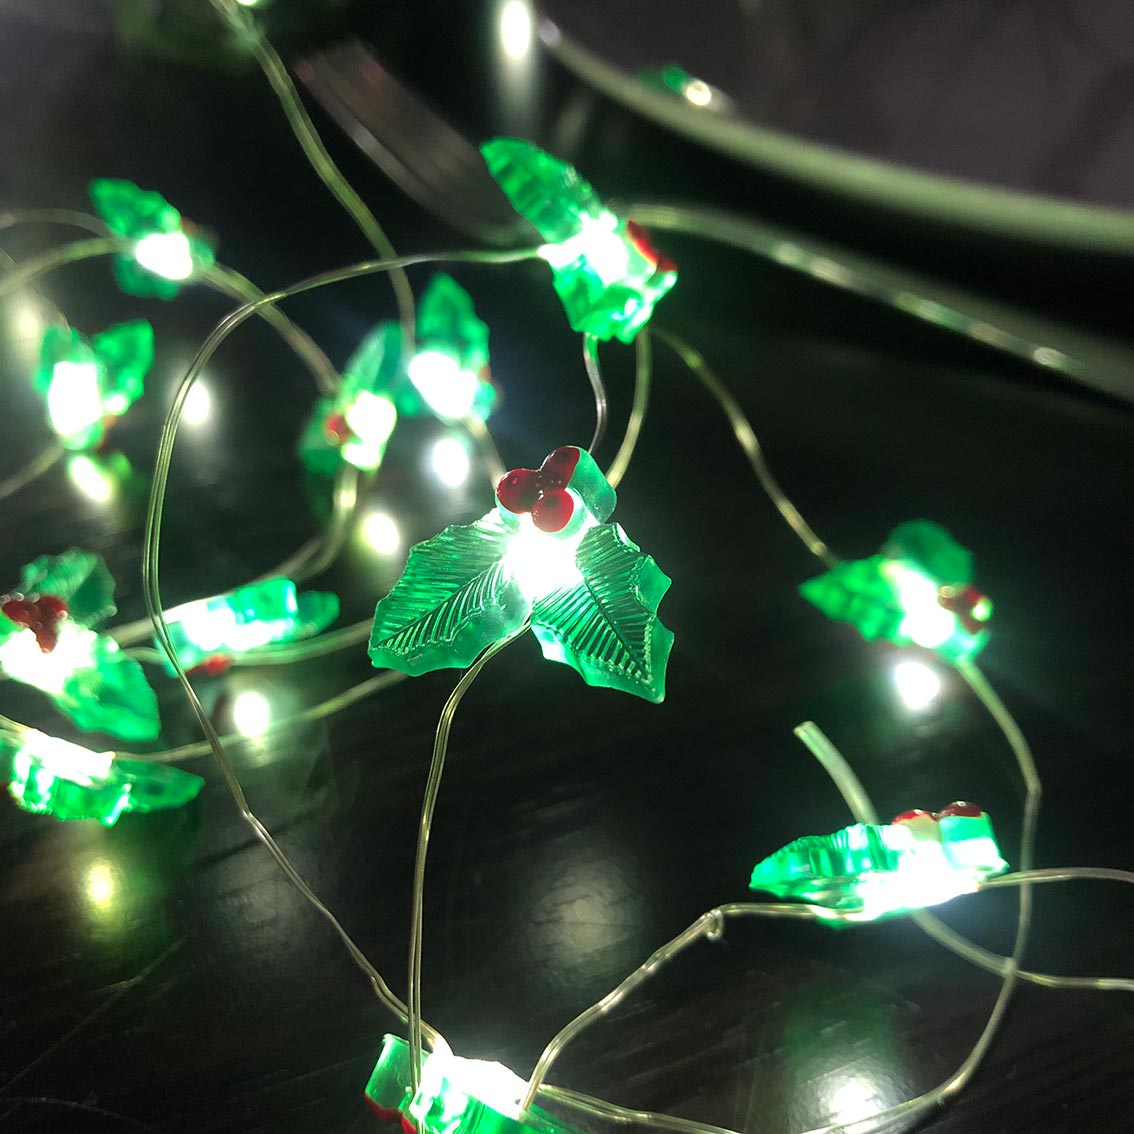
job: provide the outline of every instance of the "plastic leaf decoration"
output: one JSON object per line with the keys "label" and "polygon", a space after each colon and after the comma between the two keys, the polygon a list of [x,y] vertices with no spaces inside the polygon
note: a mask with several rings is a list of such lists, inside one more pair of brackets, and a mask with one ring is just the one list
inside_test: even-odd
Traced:
{"label": "plastic leaf decoration", "polygon": [[440,1052],[424,1053],[417,1092],[412,1092],[409,1045],[402,1038],[388,1034],[383,1040],[380,1056],[364,1092],[369,1106],[383,1120],[402,1123],[420,1134],[575,1134],[572,1128],[535,1106],[521,1116],[521,1104],[527,1088],[526,1082],[499,1063],[467,1059]]}
{"label": "plastic leaf decoration", "polygon": [[123,812],[146,812],[183,807],[198,795],[204,780],[175,768],[138,761],[119,760],[110,752],[99,753],[31,729],[1,743],[7,762],[9,793],[18,806],[31,813],[51,815],[60,820],[96,820],[108,827],[114,825]]}
{"label": "plastic leaf decoration", "polygon": [[629,343],[650,318],[657,303],[677,281],[677,267],[653,248],[644,229],[607,209],[587,182],[570,166],[525,140],[497,137],[480,148],[489,169],[518,212],[532,223],[546,243],[539,253],[551,266],[554,285],[573,329],[605,339],[616,338]]}
{"label": "plastic leaf decoration", "polygon": [[[483,421],[488,417],[495,399],[495,392],[488,378],[488,327],[475,313],[471,297],[448,275],[441,273],[434,277],[421,297],[416,324],[416,351],[407,366],[409,382],[423,405],[442,420],[451,423],[472,416]],[[399,403],[399,411],[413,413],[413,406]]]}
{"label": "plastic leaf decoration", "polygon": [[440,668],[468,666],[483,649],[520,629],[528,618],[547,658],[573,666],[589,685],[619,689],[658,703],[664,697],[665,670],[674,635],[657,619],[657,607],[670,582],[651,557],[642,553],[617,525],[606,524],[617,496],[587,451],[570,445],[553,451],[538,470],[514,469],[497,485],[498,509],[468,526],[453,525],[411,550],[403,577],[377,605],[370,646],[372,664],[416,675]]}
{"label": "plastic leaf decoration", "polygon": [[96,448],[104,442],[108,429],[143,393],[144,381],[154,358],[154,338],[152,326],[146,321],[135,321],[115,326],[89,340],[73,328],[52,326],[46,330],[41,344],[39,368],[33,380],[34,387],[45,399],[49,423],[66,447],[75,450]]}
{"label": "plastic leaf decoration", "polygon": [[90,183],[89,192],[95,210],[115,236],[133,242],[132,251],[115,258],[114,273],[120,288],[128,294],[171,299],[176,296],[182,283],[212,266],[215,257],[212,245],[196,227],[183,220],[179,212],[157,192],[142,189],[127,180],[97,179]]}
{"label": "plastic leaf decoration", "polygon": [[972,584],[973,555],[955,542],[941,526],[927,520],[915,520],[895,527],[880,554],[863,560],[843,562],[800,586],[801,595],[834,620],[851,622],[866,639],[885,639],[899,646],[918,645],[932,650],[954,665],[972,660],[987,643],[992,601]]}
{"label": "plastic leaf decoration", "polygon": [[214,658],[228,659],[263,647],[302,640],[323,631],[339,614],[339,602],[334,594],[313,591],[299,596],[294,582],[284,578],[273,578],[238,588],[225,594],[184,604],[164,613],[167,627],[182,666],[189,670]]}
{"label": "plastic leaf decoration", "polygon": [[402,328],[395,322],[380,323],[365,337],[346,365],[337,396],[319,400],[299,442],[300,456],[310,472],[332,475],[344,461],[369,472],[378,468],[399,415],[414,416],[429,412],[449,424],[471,417],[486,421],[497,397],[489,378],[488,326],[475,315],[471,298],[451,277],[439,273],[429,284],[419,302],[415,333],[417,349],[404,365]]}
{"label": "plastic leaf decoration", "polygon": [[821,917],[824,908],[838,912],[831,921],[865,921],[927,907],[976,890],[981,880],[1007,870],[1007,863],[1001,857],[988,815],[976,804],[956,803],[935,814],[922,811],[905,812],[888,825],[855,824],[829,835],[801,837],[758,864],[752,874],[749,888],[813,904]]}
{"label": "plastic leaf decoration", "polygon": [[115,639],[92,629],[114,613],[113,580],[100,557],[74,549],[56,557],[42,557],[23,569],[20,592],[0,597],[0,667],[9,677],[41,689],[80,729],[106,732],[130,742],[156,739],[160,728],[156,697],[139,664],[122,652]]}

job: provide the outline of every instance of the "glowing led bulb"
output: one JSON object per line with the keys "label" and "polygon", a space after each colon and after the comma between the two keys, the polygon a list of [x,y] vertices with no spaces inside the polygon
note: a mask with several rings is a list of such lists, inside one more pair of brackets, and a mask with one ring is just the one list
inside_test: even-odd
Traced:
{"label": "glowing led bulb", "polygon": [[459,421],[471,414],[480,383],[477,375],[461,368],[457,358],[438,350],[421,351],[411,359],[407,370],[410,380],[430,409],[443,420],[451,422]]}
{"label": "glowing led bulb", "polygon": [[99,861],[93,864],[87,874],[86,883],[86,891],[89,899],[97,908],[106,909],[112,905],[117,891],[117,873],[108,863]]}
{"label": "glowing led bulb", "polygon": [[251,738],[259,737],[270,729],[272,715],[270,701],[262,694],[255,691],[246,691],[239,694],[233,702],[232,713],[235,728],[241,735]]}
{"label": "glowing led bulb", "polygon": [[395,521],[390,515],[380,512],[374,512],[367,515],[362,522],[362,535],[367,544],[378,554],[384,556],[391,556],[397,553],[401,546],[401,534]]}
{"label": "glowing led bulb", "polygon": [[470,461],[468,453],[461,441],[455,438],[442,438],[434,444],[431,452],[430,463],[435,476],[447,488],[458,488],[467,481],[470,471]]}
{"label": "glowing led bulb", "polygon": [[914,711],[920,711],[931,705],[940,695],[942,685],[940,677],[935,670],[921,662],[913,660],[901,660],[893,667],[893,678],[899,697],[905,706]]}
{"label": "glowing led bulb", "polygon": [[212,410],[212,400],[208,387],[198,379],[190,389],[183,406],[181,422],[194,427],[199,427],[207,423],[210,418]]}
{"label": "glowing led bulb", "polygon": [[653,248],[645,230],[607,209],[587,182],[569,165],[522,139],[496,138],[480,147],[490,171],[518,211],[535,227],[545,242],[539,253],[551,265],[554,285],[573,329],[602,338],[630,342],[650,318],[657,302],[672,288],[677,278],[676,266]]}
{"label": "glowing led bulb", "polygon": [[115,480],[90,457],[84,454],[78,454],[71,457],[67,463],[68,477],[76,488],[91,501],[97,504],[107,504],[113,499],[115,492]]}
{"label": "glowing led bulb", "polygon": [[526,57],[531,47],[533,32],[533,20],[529,3],[524,0],[507,0],[500,9],[499,26],[499,34],[501,45],[508,58],[520,61]]}
{"label": "glowing led bulb", "polygon": [[99,387],[99,365],[96,361],[82,362],[61,361],[55,364],[47,397],[47,409],[52,428],[61,436],[81,433],[98,424],[104,414]]}
{"label": "glowing led bulb", "polygon": [[144,268],[170,281],[184,281],[193,274],[194,264],[189,239],[181,232],[152,233],[139,240],[134,250],[135,260]]}
{"label": "glowing led bulb", "polygon": [[927,907],[976,890],[981,880],[1007,870],[1007,863],[1001,858],[987,813],[974,805],[957,803],[936,814],[918,811],[905,812],[890,824],[855,824],[829,835],[800,837],[754,867],[749,888],[839,911],[838,920],[865,921]]}
{"label": "glowing led bulb", "polygon": [[[161,765],[150,765],[140,761],[116,760],[112,752],[97,752],[30,729],[16,742],[4,740],[0,744],[11,751],[9,794],[22,809],[39,814],[49,814],[60,820],[96,820],[111,827],[125,811],[145,812],[184,806],[198,794],[204,781],[178,769]],[[114,878],[108,866],[96,864],[87,881],[91,900],[101,905],[114,899]]]}

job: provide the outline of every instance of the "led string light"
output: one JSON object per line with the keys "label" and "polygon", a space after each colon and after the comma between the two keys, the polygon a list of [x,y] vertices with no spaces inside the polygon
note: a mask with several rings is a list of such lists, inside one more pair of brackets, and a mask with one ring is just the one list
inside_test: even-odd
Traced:
{"label": "led string light", "polygon": [[[174,440],[194,383],[203,366],[228,335],[253,314],[268,316],[284,298],[317,287],[371,273],[399,273],[412,263],[432,262],[438,257],[389,257],[312,277],[272,295],[254,295],[217,325],[185,373],[163,426],[147,515],[143,578],[146,603],[158,642],[197,716],[207,741],[152,756],[150,763],[159,764],[211,751],[242,815],[302,896],[328,921],[373,986],[380,1001],[408,1027],[410,1040],[392,1042],[382,1052],[395,1068],[392,1079],[372,1078],[386,1103],[371,1098],[380,1109],[409,1116],[424,1134],[453,1134],[476,1123],[484,1112],[499,1117],[502,1131],[517,1125],[537,1130],[564,1129],[562,1124],[533,1109],[536,1097],[547,1097],[570,1109],[619,1121],[696,1134],[721,1134],[722,1128],[657,1114],[634,1111],[542,1082],[555,1058],[573,1037],[604,1015],[664,963],[700,938],[718,939],[729,916],[765,916],[842,922],[861,920],[862,910],[840,911],[809,904],[730,903],[715,908],[658,951],[597,1004],[586,1010],[551,1040],[527,1083],[498,1066],[455,1058],[440,1035],[422,1020],[420,977],[426,850],[453,720],[457,707],[484,665],[529,626],[528,618],[472,655],[448,663],[469,666],[453,691],[439,720],[420,823],[410,935],[409,1004],[403,1004],[353,942],[340,922],[309,888],[249,806],[224,748],[233,738],[221,739],[197,698],[161,605],[159,582],[160,529]],[[642,235],[596,204],[596,225],[575,217],[580,231],[561,232],[538,252],[551,266],[556,284],[572,321],[592,321],[621,285],[617,275],[635,255],[645,258],[648,310],[636,326],[643,309],[631,299],[600,313],[607,321],[601,334],[590,326],[576,328],[584,334],[584,356],[596,403],[596,446],[605,424],[605,389],[598,361],[597,338],[615,337],[635,342],[637,351],[634,405],[623,441],[603,483],[588,475],[576,484],[570,475],[559,485],[554,462],[549,473],[527,469],[514,486],[519,510],[503,507],[519,524],[510,532],[517,544],[500,558],[500,571],[516,582],[519,595],[538,603],[543,554],[540,539],[568,532],[558,543],[573,553],[574,565],[557,552],[552,594],[573,591],[583,542],[602,529],[610,510],[599,504],[604,485],[612,491],[628,467],[646,410],[649,392],[650,358],[648,338],[642,327],[656,301],[672,284],[670,273]],[[1027,787],[1019,873],[975,882],[978,890],[1001,884],[1020,886],[1020,909],[1013,955],[1005,959],[978,948],[922,912],[910,915],[925,931],[978,965],[1004,977],[996,1003],[981,1036],[956,1073],[934,1090],[862,1120],[823,1128],[823,1132],[874,1129],[878,1123],[919,1114],[954,1094],[971,1078],[993,1038],[1017,979],[1068,987],[1132,990],[1134,982],[1125,978],[1065,978],[1019,970],[1030,917],[1030,888],[1033,883],[1091,878],[1130,882],[1134,875],[1102,869],[1034,871],[1030,868],[1040,787],[1029,749],[1016,723],[971,660],[972,653],[961,651],[950,658],[1002,731],[1013,750]],[[692,349],[664,335],[721,405],[757,475],[780,512],[810,550],[829,568],[841,566],[771,478],[758,441],[737,402]],[[860,824],[878,824],[869,801],[846,762],[813,725],[796,730],[828,770]],[[274,85],[302,142],[307,132],[321,146],[308,119],[295,116],[298,100],[278,58],[232,0],[212,0],[231,19],[239,16],[270,79],[274,65],[287,82]],[[257,656],[296,660],[359,642],[361,627],[357,626],[303,644],[253,647],[242,661],[257,665]],[[123,250],[119,245],[91,253],[88,241],[25,263],[0,284],[0,292],[35,275],[36,265],[73,262],[66,257]],[[402,677],[401,673],[385,673],[291,719],[317,719]],[[530,258],[536,250],[509,253],[459,253],[442,259],[492,264]],[[99,784],[101,772],[113,769],[118,754],[92,754],[85,766],[90,788]],[[26,796],[29,785],[46,798],[53,787],[44,776],[33,785],[38,769],[26,760],[26,773],[19,779]],[[0,735],[25,741],[33,731],[0,717]],[[899,578],[893,586],[918,604],[929,592]],[[326,556],[324,545],[300,556],[308,569]],[[943,590],[955,590],[959,579],[951,578],[933,589],[940,610]],[[571,170],[576,198],[594,194]],[[410,343],[414,328],[399,297],[403,328]],[[959,611],[947,611],[955,618],[976,617],[975,601]],[[644,589],[654,591],[652,618],[664,587],[655,582]],[[338,198],[351,211],[341,192],[344,183],[336,170],[323,180],[340,179]],[[512,161],[517,145],[529,147],[524,160],[532,159],[530,144],[510,140]],[[350,510],[353,514],[359,480],[355,475]],[[315,151],[305,143],[305,151],[318,169]],[[538,607],[532,606],[533,629],[538,619]],[[481,435],[486,447],[492,443],[485,429]],[[558,529],[553,526],[565,511],[567,517]],[[553,517],[545,529],[540,517]]]}

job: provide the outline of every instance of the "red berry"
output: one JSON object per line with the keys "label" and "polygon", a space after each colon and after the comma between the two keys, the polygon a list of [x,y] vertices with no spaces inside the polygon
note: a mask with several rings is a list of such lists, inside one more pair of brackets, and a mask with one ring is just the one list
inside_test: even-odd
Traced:
{"label": "red berry", "polygon": [[352,432],[343,414],[338,413],[331,413],[324,422],[324,432],[327,438],[332,444],[340,445],[352,437]]}
{"label": "red berry", "polygon": [[404,1134],[417,1134],[416,1127],[413,1125],[405,1114],[401,1114],[401,1123]]}
{"label": "red berry", "polygon": [[58,627],[60,622],[68,616],[68,609],[65,601],[57,596],[45,595],[34,600],[16,596],[9,599],[0,607],[0,611],[17,624],[32,630],[42,652],[51,653],[58,644]]}
{"label": "red berry", "polygon": [[508,510],[514,513],[525,513],[531,510],[540,492],[539,474],[534,470],[520,468],[513,470],[505,475],[498,483],[496,491],[501,504]]}
{"label": "red berry", "polygon": [[189,675],[208,676],[217,676],[225,673],[233,667],[234,659],[231,655],[221,654],[213,654],[197,665],[188,670]]}
{"label": "red berry", "polygon": [[572,478],[579,459],[580,451],[576,446],[564,446],[555,450],[545,458],[539,471],[539,484],[544,490],[566,488]]}
{"label": "red berry", "polygon": [[970,802],[956,801],[935,814],[936,819],[947,817],[978,817],[984,814],[984,810],[980,805]]}
{"label": "red berry", "polygon": [[574,509],[574,503],[569,492],[564,489],[559,488],[543,491],[532,507],[531,512],[534,525],[543,532],[550,533],[561,531],[571,519]]}
{"label": "red berry", "polygon": [[979,603],[987,603],[987,596],[976,586],[970,584],[962,587],[953,587],[945,586],[940,589],[938,595],[938,605],[955,614],[969,634],[977,634],[984,628],[989,616],[986,611],[983,618],[977,618],[973,612]]}
{"label": "red berry", "polygon": [[372,1099],[368,1096],[364,1096],[364,1101],[371,1111],[383,1122],[394,1123],[400,1122],[402,1116],[400,1111],[380,1106]]}
{"label": "red berry", "polygon": [[895,824],[909,822],[919,819],[926,818],[935,818],[930,812],[920,809],[914,809],[905,811],[894,817],[891,823]]}

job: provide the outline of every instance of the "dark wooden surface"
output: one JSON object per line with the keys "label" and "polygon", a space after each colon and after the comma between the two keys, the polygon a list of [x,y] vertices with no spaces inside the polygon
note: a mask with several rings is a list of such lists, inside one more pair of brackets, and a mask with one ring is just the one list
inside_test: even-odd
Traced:
{"label": "dark wooden surface", "polygon": [[[884,813],[976,797],[992,812],[1008,858],[1015,858],[1022,790],[1008,750],[987,716],[955,680],[936,709],[913,716],[892,692],[893,653],[825,620],[794,594],[815,566],[754,485],[715,406],[659,344],[656,396],[615,517],[675,580],[661,612],[678,637],[663,706],[588,688],[526,639],[492,662],[461,707],[435,825],[426,910],[425,1008],[459,1053],[501,1060],[523,1075],[559,1027],[710,905],[744,898],[751,864],[794,837],[844,825],[844,805],[790,729],[814,718],[849,756]],[[683,277],[658,318],[696,343],[743,398],[785,487],[841,554],[870,554],[895,522],[925,514],[977,551],[979,580],[997,602],[995,634],[981,662],[1032,740],[1046,789],[1039,864],[1129,866],[1132,415],[996,356],[743,256],[674,240]],[[203,797],[185,813],[125,818],[112,831],[0,809],[0,1128],[47,1132],[364,1132],[377,1129],[360,1096],[388,1019],[337,942],[250,837],[215,771],[202,759]],[[561,1059],[555,1080],[617,1100],[751,1131],[792,1132],[858,1116],[936,1085],[963,1060],[989,1012],[997,985],[899,922],[843,932],[755,921],[693,951]],[[206,66],[116,38],[101,4],[0,10],[0,206],[81,206],[88,178],[121,175],[155,188],[221,236],[220,258],[269,288],[366,255],[365,247],[310,173],[258,73]],[[413,838],[433,728],[454,673],[409,680],[325,723],[234,754],[252,805],[396,989],[403,990]],[[217,591],[271,567],[317,530],[327,491],[303,477],[293,445],[314,396],[309,379],[267,329],[249,323],[209,365],[213,424],[180,440],[167,511],[163,581],[168,603]],[[490,19],[401,6],[280,7],[274,25],[290,51],[356,30],[470,134],[488,136],[523,111],[543,140],[566,137],[563,113],[587,123],[576,156],[598,186],[648,196],[719,197],[798,222],[799,199],[779,183],[735,173],[592,99],[547,63],[511,113],[500,101]],[[104,505],[82,496],[62,466],[5,503],[0,573],[11,584],[24,561],[77,544],[104,554],[119,581],[121,617],[141,615],[139,559],[144,502],[163,407],[184,364],[227,305],[196,287],[170,305],[120,296],[102,263],[57,272],[42,288],[84,332],[135,316],[153,320],[160,348],[149,391],[113,435],[134,473]],[[984,1068],[961,1099],[923,1125],[937,1134],[1125,1132],[1134,1098],[1134,1012],[1125,996],[1023,989]],[[492,328],[493,369],[505,399],[492,423],[507,465],[533,464],[558,443],[586,443],[593,415],[578,350],[541,265],[456,271]],[[1002,247],[982,252],[936,232],[887,242],[1097,326],[1130,305],[1111,285],[1127,266]],[[1131,896],[1121,888],[1086,884],[1039,891],[1031,964],[1064,973],[1130,973]],[[488,510],[487,488],[442,489],[425,459],[435,428],[400,426],[367,506],[395,516],[408,543]],[[0,308],[3,468],[11,472],[44,446],[47,431],[26,379],[36,343],[21,297]],[[260,689],[282,714],[368,677],[362,649],[296,669],[247,670],[200,686],[222,726],[239,691]],[[367,327],[393,311],[387,283],[372,278],[294,301],[291,310],[341,364]],[[330,147],[404,252],[459,247],[463,241],[403,199],[327,125]],[[363,619],[399,569],[353,540],[325,582],[342,593],[345,620]],[[1010,947],[1015,898],[991,892],[946,907],[949,922],[993,949]],[[630,401],[631,352],[609,351],[614,433],[598,456],[609,459]],[[33,690],[2,685],[2,712],[70,736]],[[882,227],[812,198],[811,228],[867,240]],[[195,739],[191,713],[158,674],[166,743]],[[4,248],[23,257],[68,234],[29,230],[4,234]]]}

